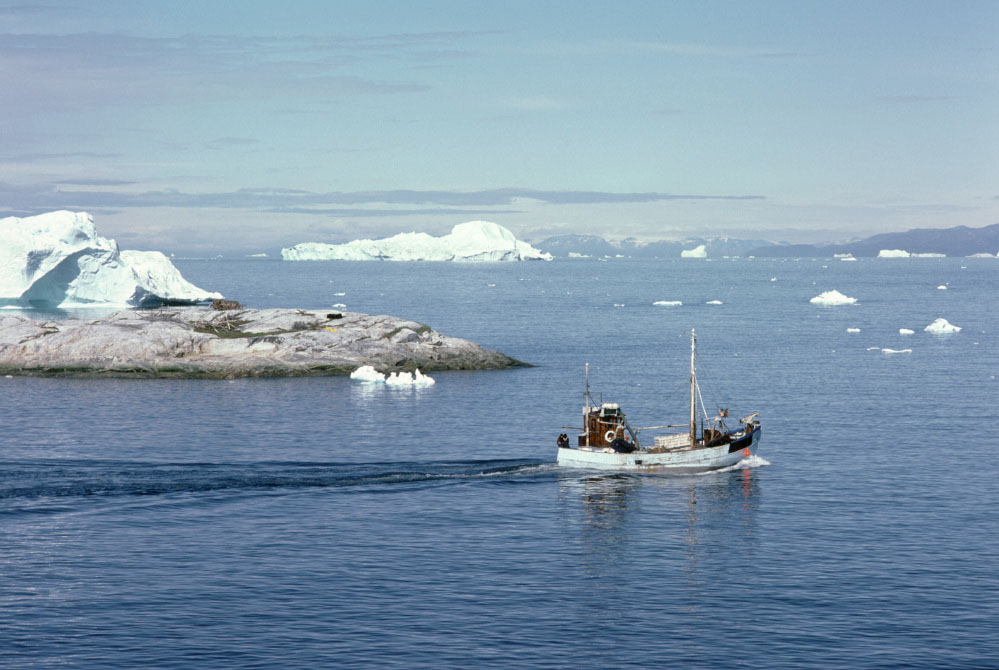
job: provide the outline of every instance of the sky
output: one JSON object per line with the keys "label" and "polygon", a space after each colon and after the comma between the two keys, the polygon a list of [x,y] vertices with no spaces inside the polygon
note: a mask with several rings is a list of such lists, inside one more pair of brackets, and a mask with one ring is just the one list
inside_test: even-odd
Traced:
{"label": "sky", "polygon": [[914,228],[981,227],[999,221],[999,1],[708,1],[526,2],[334,0],[210,2],[129,0],[0,2],[0,216],[27,216],[60,209],[93,213],[99,234],[116,239],[121,247],[201,254],[271,253],[300,242],[342,242],[418,230],[439,236],[465,220],[493,220],[528,242],[570,233],[653,240],[708,236],[799,242],[837,241]]}

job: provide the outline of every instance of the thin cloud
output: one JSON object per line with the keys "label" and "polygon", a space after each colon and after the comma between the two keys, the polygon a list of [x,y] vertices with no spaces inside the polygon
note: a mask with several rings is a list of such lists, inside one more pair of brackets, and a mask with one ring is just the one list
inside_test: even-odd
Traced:
{"label": "thin cloud", "polygon": [[685,194],[650,192],[622,193],[595,191],[564,191],[509,188],[474,191],[402,190],[321,193],[301,190],[264,187],[212,193],[191,193],[172,189],[140,192],[84,189],[63,190],[58,187],[74,179],[42,185],[16,186],[0,183],[0,199],[9,207],[37,213],[58,209],[171,207],[239,209],[280,212],[312,213],[342,215],[345,209],[368,211],[384,210],[383,215],[394,213],[414,212],[454,211],[477,214],[488,213],[495,210],[481,208],[516,207],[518,201],[527,200],[556,205],[644,203],[683,200],[763,200],[766,196],[747,194]]}
{"label": "thin cloud", "polygon": [[918,104],[953,101],[961,99],[957,96],[933,95],[895,95],[893,96],[883,96],[879,99],[884,102],[907,105],[908,104]]}

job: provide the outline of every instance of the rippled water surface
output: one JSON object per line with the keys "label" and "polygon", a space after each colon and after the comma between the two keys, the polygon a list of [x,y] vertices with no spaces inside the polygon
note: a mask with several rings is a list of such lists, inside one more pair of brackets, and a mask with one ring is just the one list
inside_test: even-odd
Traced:
{"label": "rippled water surface", "polygon": [[[97,380],[0,378],[0,666],[114,668],[271,667],[718,667],[993,668],[999,666],[995,627],[999,620],[998,441],[994,431],[999,385],[999,311],[992,309],[999,265],[986,259],[863,260],[856,262],[802,261],[592,261],[479,265],[246,261],[178,261],[185,278],[253,306],[331,307],[397,315],[494,348],[537,366],[508,371],[436,373],[437,385],[418,389],[372,387],[341,378],[230,380]],[[683,421],[689,328],[697,328],[705,401],[763,417],[760,457],[727,471],[694,476],[627,475],[563,470],[553,466],[555,436],[578,421],[584,363],[589,362],[594,392],[621,405],[639,426]],[[859,299],[858,305],[821,309],[807,300],[832,288]],[[952,336],[932,336],[921,329],[940,316],[964,329]]]}

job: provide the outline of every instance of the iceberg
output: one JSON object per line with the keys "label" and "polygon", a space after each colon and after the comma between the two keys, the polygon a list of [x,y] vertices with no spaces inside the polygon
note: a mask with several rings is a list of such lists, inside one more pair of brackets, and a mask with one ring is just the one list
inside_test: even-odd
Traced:
{"label": "iceberg", "polygon": [[317,260],[343,260],[366,261],[378,260],[397,261],[497,261],[552,260],[552,255],[541,251],[527,243],[519,240],[506,228],[495,223],[483,221],[471,221],[454,226],[450,234],[438,237],[416,232],[404,233],[380,240],[361,239],[340,245],[306,242],[281,250],[282,259],[292,261]]}
{"label": "iceberg", "polygon": [[848,333],[857,333],[861,332],[861,328],[854,328],[850,327],[852,328],[847,328],[846,331]]}
{"label": "iceberg", "polygon": [[652,304],[655,306],[664,306],[669,307],[682,306],[682,301],[656,301]]}
{"label": "iceberg", "polygon": [[681,258],[706,258],[707,256],[706,245],[702,244],[693,249],[687,250],[681,250]]}
{"label": "iceberg", "polygon": [[25,218],[9,217],[0,219],[0,305],[19,307],[98,306],[148,307],[164,304],[193,304],[223,297],[220,293],[208,292],[186,281],[168,258],[158,251],[119,250],[117,242],[97,235],[92,215],[82,212],[58,211]]}
{"label": "iceberg", "polygon": [[939,290],[947,290],[948,287],[945,285],[940,285],[936,287]]}
{"label": "iceberg", "polygon": [[935,334],[947,334],[959,332],[963,329],[962,328],[951,324],[944,318],[937,318],[934,322],[925,327],[923,331]]}
{"label": "iceberg", "polygon": [[821,305],[836,305],[853,304],[857,302],[857,298],[848,297],[836,290],[824,292],[817,296],[810,299],[810,303]]}
{"label": "iceberg", "polygon": [[898,350],[887,348],[882,348],[881,351],[884,354],[890,355],[891,354],[911,354],[913,349],[906,349]]}
{"label": "iceberg", "polygon": [[432,377],[422,374],[418,368],[413,373],[407,372],[394,372],[387,376],[382,373],[377,372],[373,366],[366,365],[358,368],[350,375],[350,379],[366,383],[379,383],[389,386],[427,386],[434,385],[435,381]]}
{"label": "iceberg", "polygon": [[385,379],[385,375],[376,371],[374,367],[369,365],[358,367],[350,375],[350,379],[353,380],[369,383],[384,383]]}
{"label": "iceberg", "polygon": [[899,334],[904,336],[907,335],[913,335],[914,331],[910,329],[904,328],[900,328],[899,330]]}
{"label": "iceberg", "polygon": [[886,249],[881,249],[878,254],[878,258],[908,258],[912,255],[908,252],[903,250],[894,249],[890,250]]}
{"label": "iceberg", "polygon": [[705,303],[708,305],[719,305],[723,304],[723,302],[719,300],[712,300]]}

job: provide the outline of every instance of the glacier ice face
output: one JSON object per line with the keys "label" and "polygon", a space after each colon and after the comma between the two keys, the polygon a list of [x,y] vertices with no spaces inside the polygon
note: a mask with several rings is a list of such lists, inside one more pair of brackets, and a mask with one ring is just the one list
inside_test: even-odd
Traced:
{"label": "glacier ice face", "polygon": [[855,304],[858,299],[846,296],[837,290],[833,290],[824,292],[810,299],[810,303],[821,305],[834,305]]}
{"label": "glacier ice face", "polygon": [[287,260],[365,260],[414,261],[457,261],[461,262],[492,261],[551,260],[552,256],[516,238],[508,229],[495,223],[483,221],[473,221],[455,225],[450,234],[439,237],[434,237],[425,233],[404,233],[380,240],[362,239],[339,245],[316,243],[303,243],[282,250],[282,259]]}
{"label": "glacier ice face", "polygon": [[31,217],[0,219],[0,304],[24,307],[49,307],[90,305],[113,306],[149,306],[167,302],[194,303],[222,297],[219,293],[207,292],[186,281],[165,255],[155,251],[120,251],[115,241],[97,235],[92,216],[82,212],[58,211]]}

